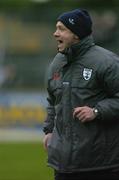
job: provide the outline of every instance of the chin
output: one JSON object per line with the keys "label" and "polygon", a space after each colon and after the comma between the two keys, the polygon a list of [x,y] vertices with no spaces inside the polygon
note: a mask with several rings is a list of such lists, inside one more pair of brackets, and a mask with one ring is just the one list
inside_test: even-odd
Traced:
{"label": "chin", "polygon": [[63,50],[58,48],[58,52],[62,52],[60,53],[64,52],[64,48]]}

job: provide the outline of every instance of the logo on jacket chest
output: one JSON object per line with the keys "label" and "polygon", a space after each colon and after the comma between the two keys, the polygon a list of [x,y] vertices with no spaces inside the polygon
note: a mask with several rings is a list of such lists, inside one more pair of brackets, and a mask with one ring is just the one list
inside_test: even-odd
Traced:
{"label": "logo on jacket chest", "polygon": [[53,74],[53,78],[51,79],[55,80],[59,80],[60,78],[60,73],[56,72]]}
{"label": "logo on jacket chest", "polygon": [[83,76],[85,80],[89,80],[91,77],[92,73],[92,69],[84,68],[83,72]]}

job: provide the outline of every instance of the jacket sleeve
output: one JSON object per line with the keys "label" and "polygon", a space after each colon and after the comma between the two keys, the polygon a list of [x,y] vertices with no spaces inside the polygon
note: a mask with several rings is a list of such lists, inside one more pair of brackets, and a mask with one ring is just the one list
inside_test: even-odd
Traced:
{"label": "jacket sleeve", "polygon": [[[48,78],[47,85],[48,88],[47,89],[48,94],[47,101],[48,102],[47,109],[47,117],[45,121],[44,122],[43,130],[45,134],[50,133],[53,131],[54,125],[54,121],[56,116],[55,109],[55,96],[53,94],[53,92],[52,92],[50,83],[52,79],[53,73],[57,70],[55,69],[59,69],[60,68],[62,63],[61,62],[63,61],[64,63],[66,59],[66,57],[60,53],[58,53],[54,58],[50,65],[48,69],[48,75],[47,73]],[[63,60],[62,61],[60,60],[58,59],[65,59]]]}
{"label": "jacket sleeve", "polygon": [[48,90],[48,95],[47,99],[48,103],[47,108],[47,117],[45,121],[44,122],[43,130],[45,134],[52,133],[54,125],[55,114],[54,101],[54,97],[50,91],[48,89],[47,92]]}
{"label": "jacket sleeve", "polygon": [[[99,111],[100,116],[102,120],[119,120],[119,58],[115,56],[114,61],[111,61],[113,62],[109,64],[108,68],[106,67],[101,67],[104,69],[100,73],[101,80],[105,91],[107,95],[107,97],[97,103],[96,107]],[[105,64],[104,66],[106,66]]]}

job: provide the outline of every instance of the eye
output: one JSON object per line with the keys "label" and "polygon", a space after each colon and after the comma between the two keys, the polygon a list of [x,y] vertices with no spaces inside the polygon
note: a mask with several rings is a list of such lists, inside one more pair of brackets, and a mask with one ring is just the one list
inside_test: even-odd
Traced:
{"label": "eye", "polygon": [[65,31],[66,30],[65,27],[61,26],[59,28],[60,31]]}

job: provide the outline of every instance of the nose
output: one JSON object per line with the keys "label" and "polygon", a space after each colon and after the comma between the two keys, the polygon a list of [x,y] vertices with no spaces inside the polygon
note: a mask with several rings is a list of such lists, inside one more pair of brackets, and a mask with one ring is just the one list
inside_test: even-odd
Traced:
{"label": "nose", "polygon": [[59,35],[59,34],[58,30],[57,30],[53,33],[54,37],[58,37]]}

